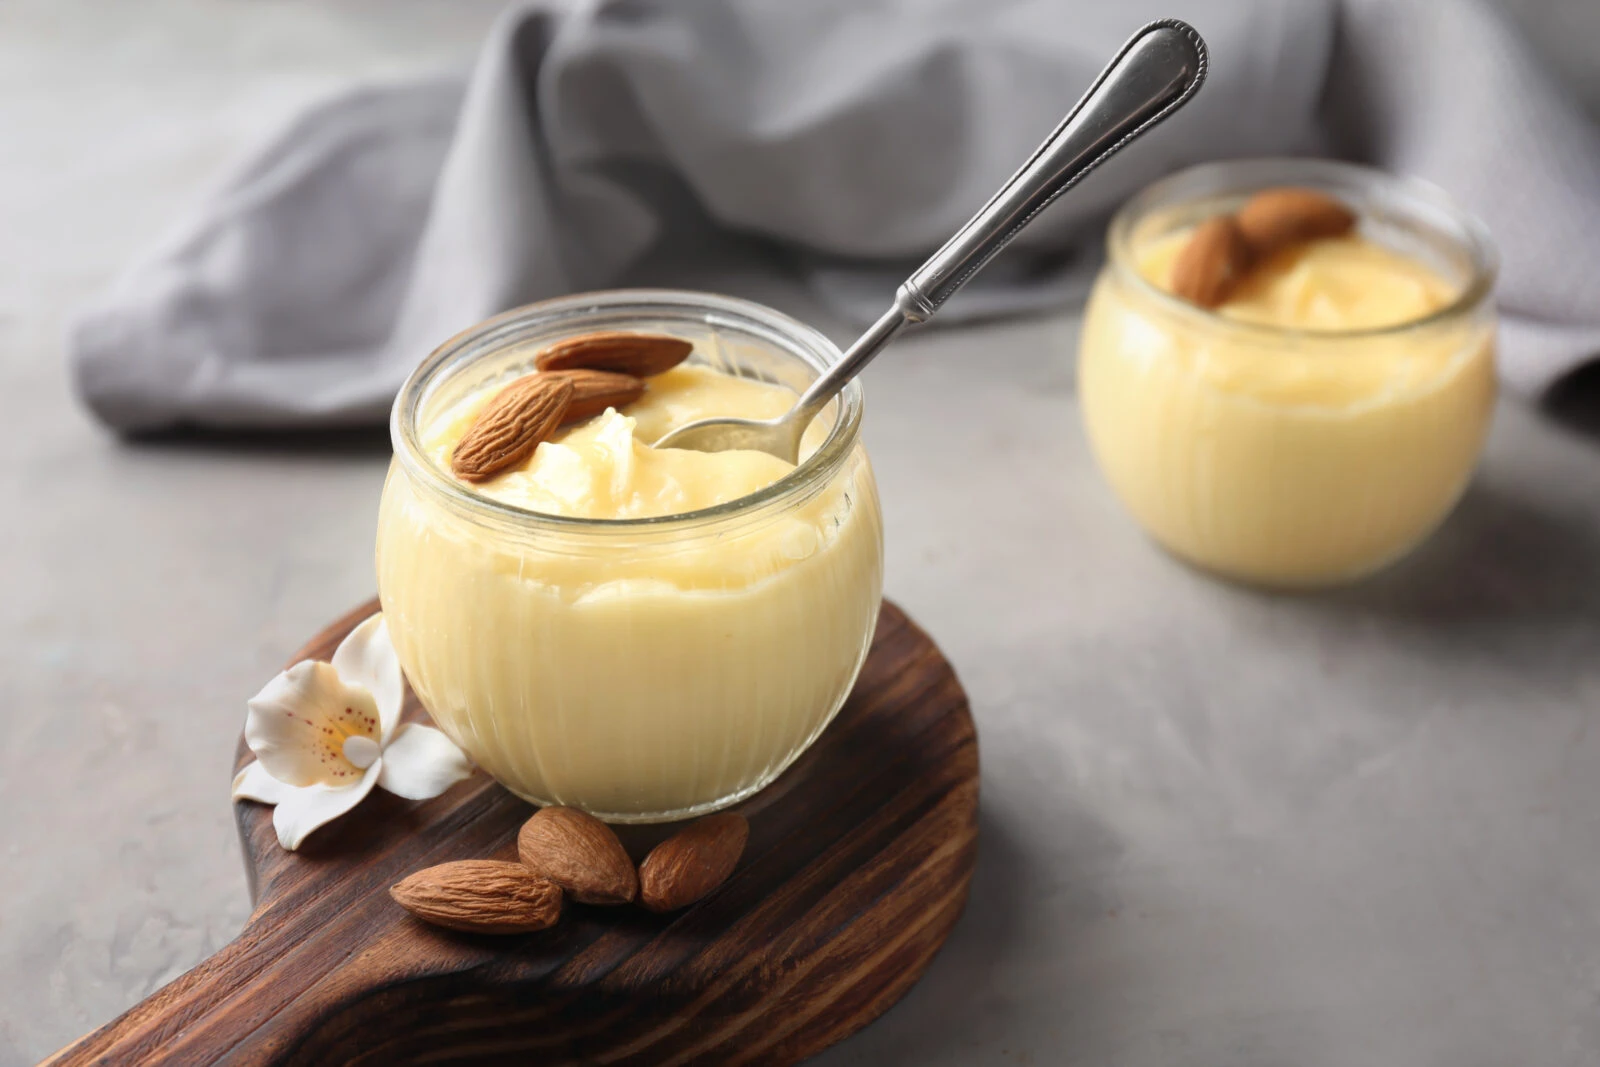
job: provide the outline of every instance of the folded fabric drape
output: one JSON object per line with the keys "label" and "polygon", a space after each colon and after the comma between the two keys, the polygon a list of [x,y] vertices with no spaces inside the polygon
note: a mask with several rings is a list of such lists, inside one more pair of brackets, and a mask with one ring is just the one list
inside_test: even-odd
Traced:
{"label": "folded fabric drape", "polygon": [[288,427],[381,422],[402,379],[438,342],[505,307],[574,291],[637,283],[805,293],[848,321],[868,321],[886,305],[899,281],[973,212],[1058,121],[1129,34],[1145,21],[1172,14],[1192,22],[1209,41],[1213,72],[1196,102],[1064,197],[940,316],[944,321],[1067,305],[1080,291],[1111,209],[1147,182],[1180,166],[1214,158],[1317,153],[1356,159],[1437,182],[1485,219],[1502,247],[1503,373],[1510,386],[1534,396],[1600,350],[1600,134],[1493,11],[1475,0],[1130,0],[1112,5],[1083,0],[600,0],[569,9],[520,4],[499,18],[469,79],[359,89],[315,107],[262,148],[161,245],[126,271],[74,324],[68,346],[80,395],[101,420],[126,432],[175,426]]}

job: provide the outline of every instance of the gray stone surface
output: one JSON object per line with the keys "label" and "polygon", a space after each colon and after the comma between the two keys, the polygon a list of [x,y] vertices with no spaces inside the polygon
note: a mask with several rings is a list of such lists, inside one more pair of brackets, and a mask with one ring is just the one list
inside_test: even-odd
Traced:
{"label": "gray stone surface", "polygon": [[[1173,562],[1142,540],[1092,469],[1073,403],[1071,318],[912,336],[871,371],[868,425],[889,523],[889,591],[939,640],[966,682],[981,729],[984,781],[982,853],[971,906],[946,951],[904,1004],[820,1061],[829,1064],[1387,1065],[1600,1063],[1600,736],[1588,728],[1600,704],[1600,453],[1593,439],[1503,404],[1481,474],[1457,515],[1419,555],[1377,580],[1333,596],[1278,597],[1216,583]],[[396,75],[467,57],[495,3],[6,0],[0,17],[0,384],[11,431],[0,461],[0,865],[0,1067],[29,1063],[123,1009],[231,938],[249,911],[225,790],[244,701],[306,635],[371,591],[371,530],[388,446],[380,433],[297,440],[120,443],[101,434],[72,404],[58,346],[65,315],[238,153],[307,99],[356,77]]]}

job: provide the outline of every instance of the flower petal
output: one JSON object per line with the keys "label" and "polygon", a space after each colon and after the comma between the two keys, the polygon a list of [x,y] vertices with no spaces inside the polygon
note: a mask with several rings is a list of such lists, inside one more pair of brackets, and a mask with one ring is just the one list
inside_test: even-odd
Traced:
{"label": "flower petal", "polygon": [[355,807],[370,792],[377,781],[382,761],[366,771],[356,784],[333,788],[320,784],[292,790],[275,808],[273,822],[281,846],[287,850],[295,851],[311,832]]}
{"label": "flower petal", "polygon": [[287,784],[272,776],[259,761],[252,761],[237,774],[233,782],[232,795],[233,800],[248,799],[271,805],[278,804],[294,791],[295,787]]}
{"label": "flower petal", "polygon": [[366,689],[376,704],[380,726],[378,741],[384,745],[393,734],[399,719],[403,702],[403,683],[401,670],[383,616],[380,611],[360,623],[341,643],[331,658],[332,665],[345,684]]}
{"label": "flower petal", "polygon": [[353,765],[363,770],[367,769],[380,758],[382,750],[377,742],[371,738],[363,735],[352,735],[343,741],[343,755]]}
{"label": "flower petal", "polygon": [[355,783],[363,773],[343,756],[345,738],[357,734],[375,737],[379,732],[379,717],[370,694],[365,689],[347,686],[330,664],[305,660],[272,679],[250,702],[244,734],[249,746],[268,774],[291,786],[307,786],[319,783],[337,787]]}
{"label": "flower petal", "polygon": [[411,723],[401,727],[383,752],[379,785],[387,791],[408,799],[421,800],[438,796],[453,784],[471,775],[473,766],[462,751],[442,733],[434,728]]}

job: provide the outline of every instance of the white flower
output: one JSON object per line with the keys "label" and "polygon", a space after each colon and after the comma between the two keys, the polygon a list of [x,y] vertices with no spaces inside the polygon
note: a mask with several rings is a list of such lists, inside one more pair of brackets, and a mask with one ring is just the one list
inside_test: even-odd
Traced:
{"label": "white flower", "polygon": [[335,651],[331,663],[304,660],[280,674],[250,700],[244,738],[257,758],[238,773],[233,784],[233,799],[250,799],[275,806],[273,821],[281,846],[294,851],[312,831],[355,807],[376,785],[413,801],[435,797],[472,772],[466,756],[437,729],[411,723],[397,728],[403,697],[402,674],[381,612],[359,624]]}

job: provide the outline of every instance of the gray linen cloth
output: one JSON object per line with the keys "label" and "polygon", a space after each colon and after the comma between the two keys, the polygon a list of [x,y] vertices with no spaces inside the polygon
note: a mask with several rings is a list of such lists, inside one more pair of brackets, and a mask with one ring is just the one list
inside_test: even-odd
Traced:
{"label": "gray linen cloth", "polygon": [[68,340],[80,395],[106,423],[128,432],[180,425],[289,427],[381,421],[403,377],[444,338],[506,307],[563,293],[627,284],[683,285],[747,293],[763,282],[793,286],[846,321],[867,322],[886,306],[899,280],[975,211],[1057,122],[1127,36],[1146,20],[1171,14],[1192,21],[1212,48],[1212,75],[1194,103],[1065,196],[940,315],[945,320],[1063,305],[1079,295],[1109,211],[1145,183],[1186,164],[1225,157],[1319,153],[1357,159],[1440,183],[1488,222],[1502,249],[1503,373],[1513,387],[1533,395],[1600,350],[1600,136],[1493,12],[1475,0],[1015,0],[598,0],[570,9],[527,4],[503,13],[469,79],[361,89],[314,108],[262,149],[151,254],[132,267],[76,323]]}

